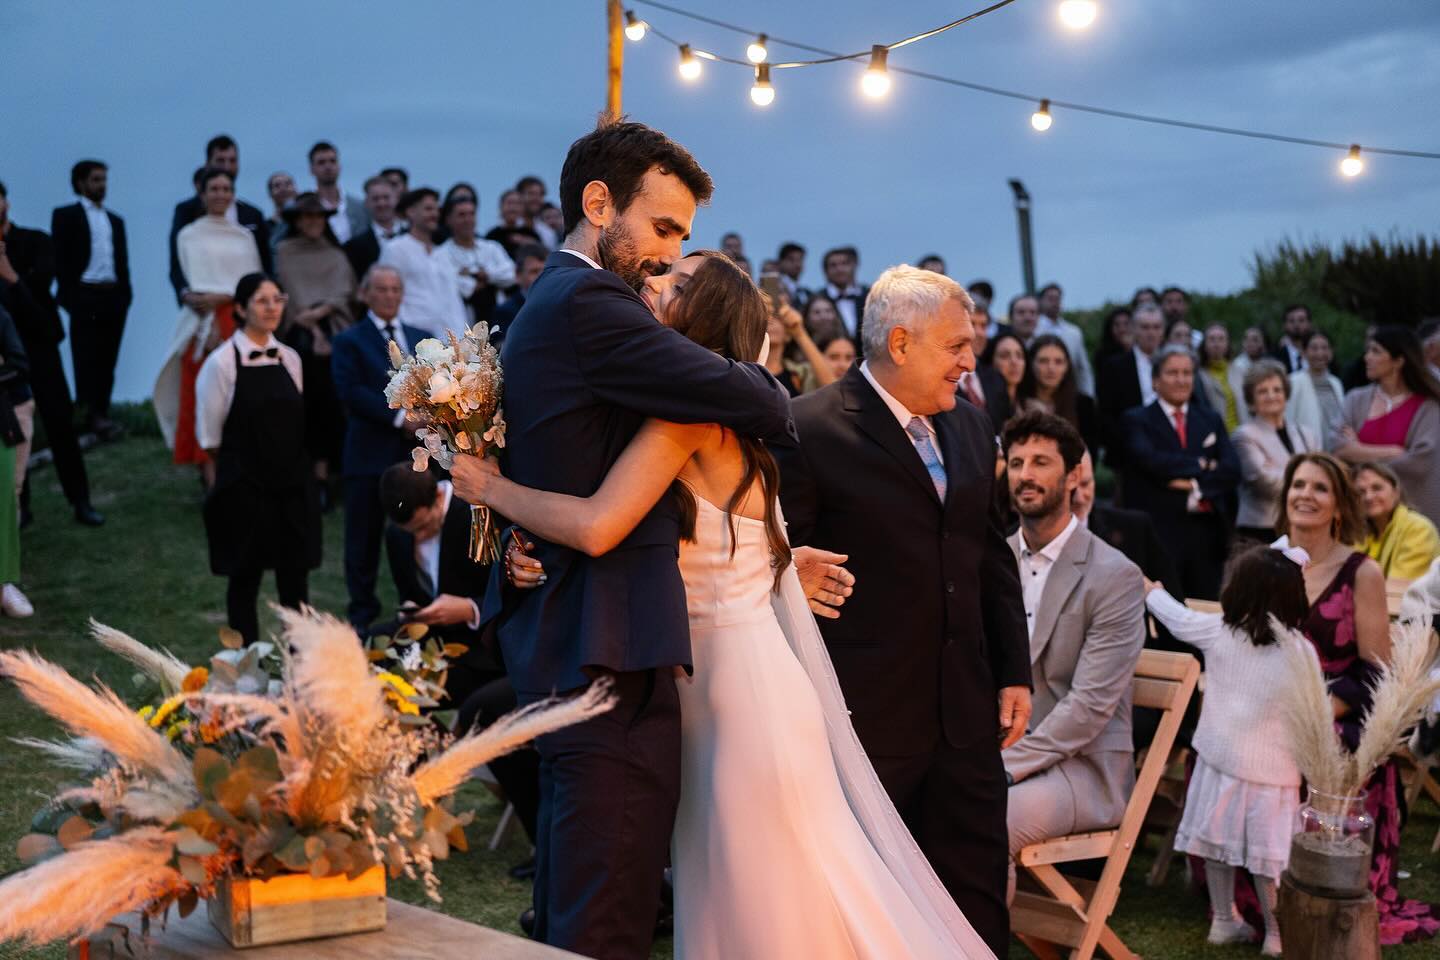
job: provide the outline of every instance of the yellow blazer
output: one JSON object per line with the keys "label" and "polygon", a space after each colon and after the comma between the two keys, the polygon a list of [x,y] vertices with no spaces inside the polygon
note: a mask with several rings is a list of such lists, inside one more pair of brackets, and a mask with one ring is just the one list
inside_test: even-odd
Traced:
{"label": "yellow blazer", "polygon": [[1432,523],[1423,515],[1401,504],[1397,506],[1388,525],[1378,538],[1371,536],[1364,545],[1365,552],[1379,563],[1386,578],[1413,580],[1426,573],[1434,559],[1440,555],[1440,534]]}

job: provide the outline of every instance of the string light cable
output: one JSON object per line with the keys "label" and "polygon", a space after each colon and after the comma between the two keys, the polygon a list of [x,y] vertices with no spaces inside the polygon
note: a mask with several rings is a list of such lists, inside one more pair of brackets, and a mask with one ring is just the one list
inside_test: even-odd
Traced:
{"label": "string light cable", "polygon": [[[890,72],[1041,106],[1035,113],[1049,119],[1051,107],[1124,120],[1239,137],[1345,151],[1347,160],[1358,160],[1360,149],[1355,143],[1324,140],[1180,119],[1046,97],[909,68],[885,65],[882,55],[881,66]],[[869,50],[846,54],[744,27],[691,11],[660,0],[632,0],[635,4],[656,9],[734,33],[820,55],[818,59],[770,63],[773,69],[795,68],[850,61],[869,61],[873,66],[877,52],[887,52],[935,36],[1006,6],[1015,0],[1003,0],[952,22],[890,44],[876,45]],[[1440,160],[1440,152],[1365,145],[1363,150],[1366,154]],[[691,48],[696,57],[742,66],[753,72],[756,66],[754,62]],[[679,48],[685,44],[650,25],[649,32]]]}

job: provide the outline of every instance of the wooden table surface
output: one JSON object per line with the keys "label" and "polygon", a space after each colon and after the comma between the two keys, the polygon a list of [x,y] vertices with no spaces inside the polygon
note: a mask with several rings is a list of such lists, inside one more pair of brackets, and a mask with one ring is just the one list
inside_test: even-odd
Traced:
{"label": "wooden table surface", "polygon": [[228,960],[444,960],[564,960],[578,955],[388,898],[385,931],[238,950],[231,948],[209,921],[203,904],[183,920],[172,910],[165,930],[152,925],[152,937],[148,945],[139,937],[139,921],[128,917],[129,938],[114,926],[90,938],[87,944],[70,947],[71,958],[89,957],[93,960],[130,960],[195,960],[224,957]]}

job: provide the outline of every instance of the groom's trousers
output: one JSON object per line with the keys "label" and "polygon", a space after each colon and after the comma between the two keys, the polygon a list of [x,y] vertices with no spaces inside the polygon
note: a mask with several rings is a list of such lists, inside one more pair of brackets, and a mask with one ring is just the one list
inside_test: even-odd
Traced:
{"label": "groom's trousers", "polygon": [[874,768],[914,838],[967,920],[998,958],[1006,956],[1009,948],[1009,913],[1006,901],[1008,872],[1007,785],[998,742],[988,737],[958,748],[942,740],[926,754],[900,758],[872,757]]}
{"label": "groom's trousers", "polygon": [[539,738],[540,796],[535,885],[536,940],[600,960],[644,960],[649,957],[679,795],[680,773],[680,709],[673,670],[666,668],[612,674],[617,701],[613,709],[593,719]]}

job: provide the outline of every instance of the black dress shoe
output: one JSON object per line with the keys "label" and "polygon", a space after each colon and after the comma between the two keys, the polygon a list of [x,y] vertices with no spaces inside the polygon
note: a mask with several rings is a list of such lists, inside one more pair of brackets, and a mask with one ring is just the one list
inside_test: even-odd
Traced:
{"label": "black dress shoe", "polygon": [[522,912],[518,919],[519,925],[526,936],[533,939],[536,923],[536,916],[534,908],[531,907]]}
{"label": "black dress shoe", "polygon": [[519,881],[523,881],[533,879],[536,873],[536,864],[533,856],[526,861],[511,867],[508,871],[508,875],[513,879]]}
{"label": "black dress shoe", "polygon": [[76,522],[89,527],[98,527],[103,525],[105,521],[104,516],[96,511],[90,504],[85,503],[75,507],[75,518]]}

